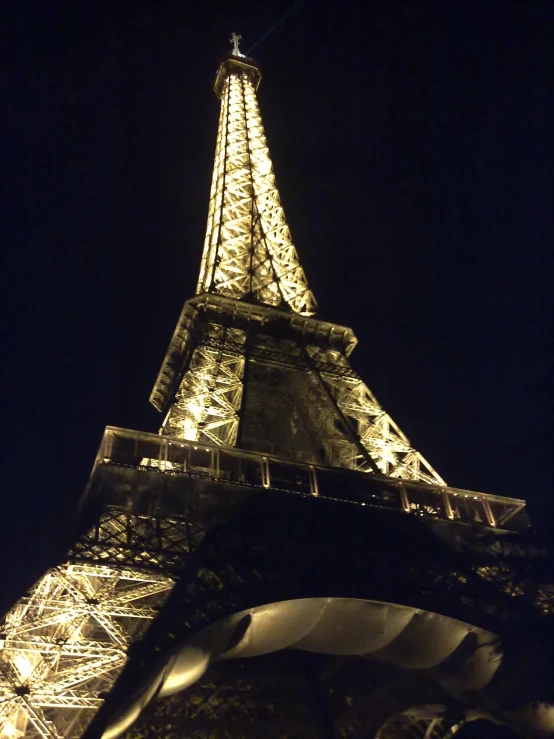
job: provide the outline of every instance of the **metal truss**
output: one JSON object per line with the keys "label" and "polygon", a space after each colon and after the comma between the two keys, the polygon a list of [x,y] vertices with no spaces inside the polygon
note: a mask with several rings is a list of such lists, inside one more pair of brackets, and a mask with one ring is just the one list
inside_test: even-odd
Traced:
{"label": "metal truss", "polygon": [[[409,440],[392,419],[381,407],[373,394],[357,374],[351,370],[347,358],[337,351],[326,351],[313,347],[308,347],[307,352],[315,360],[314,367],[338,409],[348,421],[362,445],[376,465],[380,473],[396,478],[418,480],[431,484],[445,485],[446,483],[421,454],[413,448]],[[364,460],[358,455],[353,459],[347,460],[344,466],[364,468]]]}
{"label": "metal truss", "polygon": [[25,736],[31,739],[60,739],[80,736],[114,683],[125,662],[128,646],[142,634],[173,586],[173,579],[160,573],[119,566],[122,532],[128,532],[126,517],[120,514],[106,517],[82,539],[95,540],[100,560],[106,560],[106,565],[70,561],[50,569],[8,613],[1,628],[0,671],[0,736],[13,739]]}
{"label": "metal truss", "polygon": [[232,67],[226,77],[221,95],[221,106],[206,236],[197,293],[215,292],[221,295],[237,299],[248,298],[270,306],[288,305],[294,312],[304,315],[315,314],[316,305],[293,245],[279,197],[252,79],[243,63]]}
{"label": "metal truss", "polygon": [[[294,341],[275,340],[270,334],[251,343],[247,360],[244,349],[249,327],[244,332],[211,322],[199,341],[191,333],[195,320],[191,309],[185,323],[190,356],[185,362],[185,371],[161,432],[186,439],[231,446],[250,435],[249,444],[253,448],[317,462],[442,485],[444,481],[412,444],[380,406],[372,393],[349,366],[346,352],[324,349]],[[220,69],[216,86],[221,105],[207,229],[197,291],[274,308],[286,306],[296,314],[311,315],[317,309],[291,239],[279,198],[256,96],[256,87],[260,78],[257,67],[243,57],[229,59]],[[266,387],[267,397],[247,379],[245,392],[242,383],[251,362],[258,367],[289,366],[304,372],[274,374],[273,388]],[[305,447],[310,436],[325,450],[325,457]],[[219,307],[227,314],[227,325],[236,325],[237,309]],[[309,433],[303,432],[304,442],[289,450],[283,439],[300,442],[302,423]],[[173,373],[173,355],[165,360],[167,380]],[[277,449],[269,437],[282,430]],[[183,342],[174,336],[172,354]],[[159,396],[167,392],[164,388],[156,394],[155,403],[159,408]],[[282,417],[269,424],[271,412]],[[250,426],[245,436],[239,424]],[[291,428],[284,429],[283,419],[291,422]],[[269,390],[273,389],[277,398],[270,400]],[[341,336],[345,328],[336,327]],[[271,319],[269,312],[261,321]]]}
{"label": "metal truss", "polygon": [[202,343],[195,348],[192,354],[191,361],[163,427],[163,433],[191,440],[199,440],[226,446],[235,446],[239,423],[238,412],[240,407],[243,390],[242,382],[244,367],[243,347],[246,336],[245,332],[235,329],[228,329],[211,323],[204,332]]}
{"label": "metal truss", "polygon": [[[444,480],[413,446],[387,413],[381,407],[369,389],[352,369],[344,353],[311,345],[304,347],[299,342],[259,333],[251,336],[246,357],[246,330],[229,328],[210,322],[202,331],[161,432],[172,436],[226,446],[235,446],[242,423],[242,440],[254,449],[313,462],[363,471],[374,471],[396,478],[419,481],[445,486]],[[325,451],[324,458],[313,449],[318,445]],[[240,411],[245,391],[246,396],[242,415]],[[246,376],[246,391],[242,390]]]}
{"label": "metal truss", "polygon": [[[351,505],[376,507],[437,521],[469,524],[473,530],[525,532],[530,526],[524,500],[508,498],[376,474],[359,475],[353,470],[315,464],[309,459],[292,459],[262,452],[185,440],[181,438],[107,427],[101,443],[84,502],[105,502],[106,490],[120,489],[125,492],[123,498],[118,496],[112,501],[114,505],[139,505],[144,513],[150,511],[153,515],[130,516],[126,519],[106,513],[101,516],[95,535],[99,543],[93,543],[90,534],[77,542],[73,550],[80,561],[108,564],[107,546],[118,553],[113,565],[150,567],[176,573],[186,564],[188,555],[199,546],[212,520],[199,514],[189,481],[198,481],[202,490],[207,483],[263,491],[273,489],[284,493],[338,501]],[[515,562],[531,560],[533,556],[544,556],[528,547],[494,538],[488,545],[474,543],[472,548],[493,560],[513,558]],[[167,506],[170,501],[175,513],[166,518],[158,518],[159,506]],[[262,424],[253,423],[253,432],[264,431]],[[108,523],[110,534],[104,533]]]}

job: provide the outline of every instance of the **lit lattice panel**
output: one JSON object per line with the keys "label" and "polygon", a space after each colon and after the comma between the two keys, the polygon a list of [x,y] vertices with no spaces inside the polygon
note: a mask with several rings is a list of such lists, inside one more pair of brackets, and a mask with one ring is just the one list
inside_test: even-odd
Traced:
{"label": "lit lattice panel", "polygon": [[221,95],[221,108],[206,236],[197,293],[212,292],[236,299],[249,298],[270,306],[288,305],[294,312],[306,315],[315,314],[316,304],[299,261],[281,205],[252,80],[246,72],[235,71],[228,74]]}
{"label": "lit lattice panel", "polygon": [[[380,472],[394,478],[417,480],[431,484],[446,485],[445,481],[429,463],[411,444],[409,440],[389,415],[384,411],[371,391],[355,372],[341,374],[333,371],[333,367],[349,367],[348,360],[337,352],[321,352],[308,348],[308,352],[314,357],[324,361],[328,370],[322,368],[319,376],[339,409],[354,429],[361,442]],[[364,464],[360,457],[342,461],[340,466],[363,469]]]}
{"label": "lit lattice panel", "polygon": [[[245,332],[211,325],[204,333],[204,343],[196,347],[193,353],[188,371],[185,376],[164,425],[164,433],[190,440],[201,440],[227,446],[235,446],[239,423],[238,413],[243,391],[244,357],[241,350],[245,340]],[[235,351],[225,349],[225,340],[234,345]],[[215,341],[221,342],[221,347],[214,346]]]}
{"label": "lit lattice panel", "polygon": [[[142,572],[138,569],[82,563],[66,563],[49,570],[7,614],[1,627],[0,674],[0,736],[7,739],[29,738],[56,739],[80,737],[114,683],[126,660],[128,646],[141,635],[172,587],[173,581],[161,574]],[[100,537],[105,543],[105,553],[115,552],[128,535],[125,516],[104,516],[100,526]]]}

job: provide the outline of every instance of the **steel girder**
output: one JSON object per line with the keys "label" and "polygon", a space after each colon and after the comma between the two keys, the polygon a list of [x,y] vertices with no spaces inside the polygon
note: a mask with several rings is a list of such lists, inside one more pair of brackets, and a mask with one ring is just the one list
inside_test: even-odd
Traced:
{"label": "steel girder", "polygon": [[[248,437],[249,448],[350,469],[379,472],[390,477],[444,485],[444,480],[412,445],[350,365],[346,354],[338,350],[309,344],[305,346],[296,339],[276,338],[257,325],[248,330],[233,327],[235,318],[228,306],[228,313],[220,318],[221,323],[211,322],[190,328],[188,356],[181,382],[162,428],[162,433],[189,440],[232,446]],[[310,435],[324,451],[319,454],[296,442],[299,425],[304,425]],[[268,382],[272,376],[278,405],[272,406],[270,385],[259,383],[265,374]],[[290,441],[286,449],[281,441],[276,448],[271,438],[277,436],[279,429],[282,438]],[[260,414],[263,410],[267,418],[260,428]]]}
{"label": "steel girder", "polygon": [[[103,515],[95,527],[83,539],[96,540],[98,564],[76,563],[73,557],[64,563],[49,570],[7,614],[2,627],[2,648],[0,652],[0,734],[8,739],[30,738],[57,739],[80,736],[114,682],[126,660],[128,647],[140,637],[164,601],[174,582],[158,568],[150,568],[150,573],[140,569],[140,557],[133,557],[129,567],[121,567],[122,552],[127,548],[128,525],[124,514]],[[110,565],[103,565],[109,558]]]}
{"label": "steel girder", "polygon": [[[164,426],[164,432],[170,435],[196,441],[201,437],[206,441],[227,446],[235,446],[239,423],[238,412],[240,408],[243,389],[244,356],[241,352],[246,337],[245,332],[235,329],[229,329],[211,324],[205,329],[203,341],[193,350],[189,366],[171,408]],[[231,348],[225,348],[230,342]]]}

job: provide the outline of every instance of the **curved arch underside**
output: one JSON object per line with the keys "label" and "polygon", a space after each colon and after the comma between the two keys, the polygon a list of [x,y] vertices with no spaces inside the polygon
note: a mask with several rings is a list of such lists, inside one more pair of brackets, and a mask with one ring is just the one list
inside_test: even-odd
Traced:
{"label": "curved arch underside", "polygon": [[[404,669],[424,670],[454,699],[468,705],[475,717],[480,715],[505,724],[526,737],[548,737],[554,734],[554,705],[537,696],[532,701],[522,695],[519,681],[506,681],[504,665],[508,648],[491,632],[440,614],[397,604],[349,598],[307,598],[270,603],[233,614],[199,631],[181,644],[119,712],[103,735],[103,739],[114,739],[122,735],[137,719],[152,698],[170,696],[191,686],[204,675],[210,666],[218,661],[254,657],[288,649],[342,656],[370,656]],[[518,667],[512,663],[510,671]]]}

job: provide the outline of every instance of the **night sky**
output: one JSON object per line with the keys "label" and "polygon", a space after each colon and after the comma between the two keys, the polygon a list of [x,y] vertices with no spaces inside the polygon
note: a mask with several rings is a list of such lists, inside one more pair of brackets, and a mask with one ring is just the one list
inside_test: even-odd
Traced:
{"label": "night sky", "polygon": [[[353,327],[360,341],[351,361],[383,406],[450,485],[525,498],[537,529],[554,530],[552,470],[552,314],[554,163],[554,4],[533,2],[321,2],[305,0],[252,53],[263,69],[259,101],[282,200],[295,243],[322,318]],[[161,419],[147,401],[183,303],[195,290],[205,230],[219,106],[211,87],[232,30],[243,34],[243,52],[258,41],[294,3],[268,2],[18,2],[9,3],[4,17],[3,226],[7,268],[3,272],[8,334],[4,341],[4,415],[3,596],[9,604],[64,548],[105,424],[156,432]]]}

